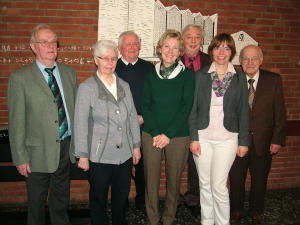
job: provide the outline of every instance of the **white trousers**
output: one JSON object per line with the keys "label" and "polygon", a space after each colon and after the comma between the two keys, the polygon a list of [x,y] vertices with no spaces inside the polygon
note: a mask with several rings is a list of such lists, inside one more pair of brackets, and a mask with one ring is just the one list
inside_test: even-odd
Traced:
{"label": "white trousers", "polygon": [[195,162],[199,178],[201,214],[201,225],[229,225],[230,213],[229,192],[228,194],[227,184],[228,174],[236,156],[238,145],[238,139],[237,137],[224,141],[212,141],[205,139],[199,137],[199,140],[201,148],[201,155],[198,157],[193,156]]}

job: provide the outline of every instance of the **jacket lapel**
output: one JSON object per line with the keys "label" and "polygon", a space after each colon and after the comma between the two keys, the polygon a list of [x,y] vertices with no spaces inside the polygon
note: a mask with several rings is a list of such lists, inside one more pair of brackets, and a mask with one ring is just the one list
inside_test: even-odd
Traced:
{"label": "jacket lapel", "polygon": [[[53,97],[53,94],[50,89],[42,73],[36,64],[37,63],[33,63],[32,66],[32,71],[31,76],[34,78],[30,80],[36,83],[38,87],[42,90],[42,92],[49,96]],[[32,85],[31,83],[30,85]]]}
{"label": "jacket lapel", "polygon": [[261,96],[264,92],[264,88],[268,87],[268,85],[264,75],[264,72],[261,70],[259,70],[259,77],[255,92],[253,103],[253,110],[251,111],[254,111],[257,104],[256,98],[261,98],[258,96]]}

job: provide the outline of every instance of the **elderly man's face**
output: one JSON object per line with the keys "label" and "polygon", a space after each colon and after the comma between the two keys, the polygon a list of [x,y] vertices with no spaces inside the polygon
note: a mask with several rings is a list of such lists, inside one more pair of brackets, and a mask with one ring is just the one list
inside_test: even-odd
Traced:
{"label": "elderly man's face", "polygon": [[31,43],[30,45],[37,58],[40,62],[46,66],[52,66],[57,56],[57,41],[54,32],[48,29],[42,29],[38,31],[37,30],[35,37],[35,43]]}
{"label": "elderly man's face", "polygon": [[132,34],[128,34],[130,35],[125,35],[123,38],[121,46],[118,46],[120,52],[122,56],[127,62],[131,63],[137,60],[137,59],[139,55],[140,46],[139,41],[136,35]]}
{"label": "elderly man's face", "polygon": [[192,57],[196,56],[200,49],[202,41],[202,36],[201,32],[198,28],[194,27],[185,32],[184,37],[183,35],[184,41],[184,46],[185,52],[188,56]]}
{"label": "elderly man's face", "polygon": [[246,47],[243,51],[243,54],[241,58],[241,64],[244,72],[250,77],[254,77],[257,72],[258,72],[259,68],[262,63],[262,56],[260,55],[258,47],[254,46],[248,46],[250,47]]}

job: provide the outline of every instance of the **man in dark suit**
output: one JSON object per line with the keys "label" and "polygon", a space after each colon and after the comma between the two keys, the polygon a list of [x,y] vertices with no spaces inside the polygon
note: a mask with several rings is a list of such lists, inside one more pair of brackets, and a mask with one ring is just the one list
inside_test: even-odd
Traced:
{"label": "man in dark suit", "polygon": [[[189,24],[183,29],[182,33],[184,41],[184,54],[181,59],[181,60],[185,65],[187,67],[194,70],[195,72],[206,66],[211,63],[211,60],[207,54],[200,51],[203,39],[202,34],[202,30],[200,26],[193,24]],[[188,163],[188,189],[184,196],[184,202],[191,211],[192,215],[196,217],[200,214],[199,203],[200,205],[199,192],[199,180],[196,168],[193,157],[193,153],[189,152]]]}
{"label": "man in dark suit", "polygon": [[259,68],[263,61],[263,55],[261,49],[254,45],[249,45],[242,49],[240,56],[240,60],[243,70],[246,74],[248,82],[249,92],[249,150],[247,155],[243,158],[237,157],[236,158],[230,172],[230,190],[231,212],[231,223],[238,223],[243,212],[245,191],[245,182],[248,168],[249,168],[251,179],[251,184],[249,200],[249,210],[253,224],[263,224],[264,197],[266,189],[268,175],[271,167],[272,155],[277,154],[281,147],[285,145],[286,118],[284,101],[281,78],[279,74],[266,71]]}
{"label": "man in dark suit", "polygon": [[[133,31],[126,31],[120,34],[118,42],[118,48],[122,56],[117,62],[116,71],[117,75],[128,83],[132,94],[135,106],[138,116],[140,127],[144,124],[143,118],[141,115],[141,99],[144,81],[146,76],[148,72],[154,69],[154,65],[150,62],[144,60],[138,57],[140,49],[140,40],[137,34]],[[145,188],[144,171],[144,167],[142,157],[139,162],[135,167],[135,173],[134,180],[137,194],[135,198],[135,205],[137,209],[145,209]]]}
{"label": "man in dark suit", "polygon": [[77,86],[75,70],[67,65],[60,64],[55,62],[57,55],[57,36],[48,25],[40,24],[34,28],[30,41],[30,46],[36,57],[36,59],[34,63],[11,73],[8,86],[9,136],[13,162],[20,174],[25,177],[27,187],[28,205],[28,211],[27,224],[34,225],[46,224],[45,219],[45,206],[48,195],[48,200],[51,223],[57,225],[69,225],[70,223],[67,212],[70,196],[70,180],[69,176],[70,168],[70,163],[75,161],[73,154],[73,145],[71,139],[75,99]]}

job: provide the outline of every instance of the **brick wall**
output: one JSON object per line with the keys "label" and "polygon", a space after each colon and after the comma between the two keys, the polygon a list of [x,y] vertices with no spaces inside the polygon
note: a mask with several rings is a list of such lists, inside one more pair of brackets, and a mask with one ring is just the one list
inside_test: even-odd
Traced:
{"label": "brick wall", "polygon": [[[29,48],[29,41],[30,31],[37,23],[48,23],[58,34],[60,45],[58,61],[71,65],[76,69],[79,83],[90,76],[95,67],[92,61],[90,46],[97,41],[98,0],[18,0],[1,0],[0,7],[0,126],[7,126],[8,116],[6,102],[6,92],[8,79],[10,72],[32,62],[34,58]],[[300,94],[299,75],[300,29],[300,5],[298,0],[230,0],[226,1],[220,0],[178,0],[176,1],[162,1],[166,6],[175,4],[182,9],[190,8],[193,12],[201,12],[203,16],[218,13],[218,32],[234,33],[238,31],[243,30],[258,41],[264,52],[264,61],[263,68],[282,74],[288,120],[299,120],[300,116],[299,109],[299,98]],[[268,184],[268,188],[272,189],[298,187],[300,183],[299,168],[299,158],[300,154],[299,143],[299,136],[287,137],[287,145],[279,154],[274,157],[273,164]],[[0,185],[0,203],[21,203],[26,201],[24,182],[4,183],[3,181]],[[88,200],[88,185],[86,181],[72,181],[71,188],[71,198],[73,202],[84,201]],[[186,169],[182,179],[181,190],[183,194],[186,189]],[[165,181],[163,172],[160,193],[162,197],[165,192]],[[130,197],[135,196],[134,186],[132,186]],[[249,179],[246,184],[249,186]]]}

